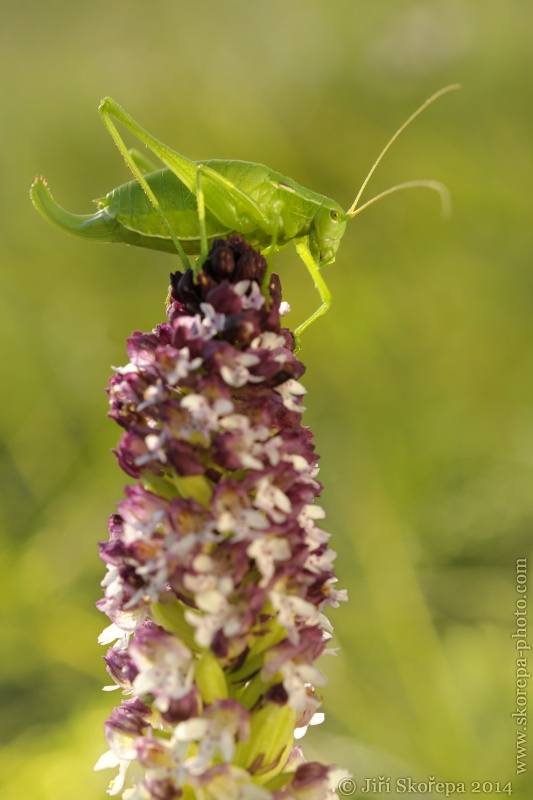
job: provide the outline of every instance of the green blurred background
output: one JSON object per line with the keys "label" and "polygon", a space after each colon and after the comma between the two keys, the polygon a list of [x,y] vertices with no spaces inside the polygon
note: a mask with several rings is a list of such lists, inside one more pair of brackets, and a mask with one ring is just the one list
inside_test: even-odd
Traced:
{"label": "green blurred background", "polygon": [[[515,781],[515,797],[530,797],[531,783],[515,776],[514,667],[515,561],[530,554],[533,523],[533,271],[532,259],[533,7],[524,0],[379,0],[272,0],[268,2],[159,0],[77,3],[52,0],[4,4],[0,37],[2,218],[0,286],[3,406],[1,418],[2,489],[0,590],[2,625],[0,795],[5,800],[95,800],[103,797],[110,774],[92,772],[92,764],[105,748],[101,724],[118,697],[100,692],[107,679],[96,638],[106,621],[94,608],[103,571],[96,548],[125,483],[110,451],[121,433],[106,417],[109,366],[125,363],[124,340],[134,328],[147,330],[161,320],[172,257],[117,245],[99,246],[64,236],[37,216],[27,197],[33,175],[44,173],[57,200],[76,213],[90,213],[92,200],[130,177],[96,110],[101,96],[111,95],[155,135],[191,158],[239,158],[267,164],[348,207],[382,145],[410,113],[434,90],[458,80],[464,89],[440,100],[403,135],[373,178],[367,197],[395,183],[424,176],[444,181],[453,193],[454,217],[443,222],[435,194],[419,190],[386,199],[351,223],[327,277],[335,305],[304,337],[302,356],[307,365],[306,423],[314,429],[322,463],[323,496],[342,586],[349,588],[351,602],[332,614],[340,654],[322,664],[331,681],[325,691],[326,724],[307,733],[306,755],[345,765],[356,777],[437,776],[444,780]],[[296,325],[318,304],[311,282],[291,246],[276,261]]]}

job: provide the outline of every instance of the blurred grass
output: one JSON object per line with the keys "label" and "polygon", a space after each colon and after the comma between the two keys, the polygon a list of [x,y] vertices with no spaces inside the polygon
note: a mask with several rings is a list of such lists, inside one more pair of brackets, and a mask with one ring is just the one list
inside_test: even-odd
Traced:
{"label": "blurred grass", "polygon": [[[334,293],[334,309],[307,332],[302,355],[308,366],[307,423],[313,428],[322,461],[323,499],[350,602],[333,615],[340,655],[327,661],[326,725],[307,734],[306,753],[344,765],[357,775],[437,775],[444,780],[514,780],[514,650],[514,560],[530,555],[533,520],[533,287],[531,213],[533,103],[531,86],[533,9],[522,0],[446,0],[429,3],[384,0],[380,3],[306,0],[190,4],[177,1],[94,3],[83,5],[53,1],[6,6],[1,35],[2,99],[0,130],[3,182],[0,290],[3,404],[1,423],[0,605],[2,614],[0,795],[6,800],[92,800],[103,797],[108,775],[92,775],[92,763],[104,748],[102,723],[114,700],[99,691],[106,678],[95,636],[106,622],[93,610],[103,570],[95,551],[124,483],[109,451],[120,435],[106,419],[105,388],[111,365],[125,363],[124,338],[134,329],[149,329],[161,319],[172,258],[124,247],[99,247],[64,237],[36,216],[26,192],[34,173],[45,174],[58,201],[79,214],[90,211],[90,202],[129,177],[95,110],[102,95],[112,95],[155,135],[190,157],[235,157],[265,163],[348,207],[379,149],[422,99],[449,82],[461,81],[464,90],[439,101],[403,135],[377,172],[367,196],[400,181],[427,176],[446,182],[453,194],[454,216],[444,223],[431,193],[404,193],[373,207],[350,225],[327,279]],[[276,260],[296,324],[318,301],[292,248]],[[528,778],[516,782],[514,797],[530,797]]]}

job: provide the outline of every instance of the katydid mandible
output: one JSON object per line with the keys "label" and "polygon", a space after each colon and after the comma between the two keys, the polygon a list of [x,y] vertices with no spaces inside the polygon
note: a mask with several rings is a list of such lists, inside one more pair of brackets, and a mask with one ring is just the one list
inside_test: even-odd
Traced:
{"label": "katydid mandible", "polygon": [[[338,203],[303,187],[291,179],[260,164],[235,160],[191,161],[165,145],[140,126],[112,99],[104,98],[98,112],[133,174],[135,179],[113,190],[97,202],[99,211],[91,215],[76,215],[68,213],[54,201],[44,178],[36,177],[31,188],[31,198],[37,210],[51,222],[71,234],[101,242],[120,242],[178,254],[185,269],[191,268],[188,255],[199,256],[195,269],[201,266],[214,239],[237,232],[268,257],[267,282],[273,253],[293,240],[297,251],[312,277],[321,299],[321,305],[309,318],[296,328],[296,337],[330,307],[332,296],[319,270],[334,261],[347,221],[384,196],[410,187],[425,187],[439,192],[445,209],[448,202],[448,191],[442,183],[431,180],[414,180],[391,187],[359,206],[359,201],[370,178],[385,154],[402,131],[428,106],[444,94],[459,87],[455,84],[443,88],[427,99],[400,127],[385,146],[374,163],[350,208],[345,213]],[[158,170],[138,151],[128,150],[114,123],[119,122],[151,150],[166,166]]]}

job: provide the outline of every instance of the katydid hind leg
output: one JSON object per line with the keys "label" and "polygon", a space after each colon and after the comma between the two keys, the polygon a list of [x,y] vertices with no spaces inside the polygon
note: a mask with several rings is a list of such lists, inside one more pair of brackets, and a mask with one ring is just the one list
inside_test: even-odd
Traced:
{"label": "katydid hind leg", "polygon": [[196,187],[196,171],[197,165],[169,147],[152,135],[136,122],[120,105],[110,98],[103,98],[99,110],[107,126],[111,130],[111,117],[122,124],[157,156],[187,187],[194,194]]}
{"label": "katydid hind leg", "polygon": [[332,295],[323,278],[309,248],[306,236],[300,239],[295,239],[296,250],[309,272],[319,293],[322,302],[318,309],[306,320],[295,329],[296,339],[299,342],[302,332],[317,319],[325,313],[330,308],[332,300]]}
{"label": "katydid hind leg", "polygon": [[142,170],[146,173],[150,173],[156,171],[158,168],[145,154],[135,148],[130,148],[128,151],[132,159],[138,168]]}
{"label": "katydid hind leg", "polygon": [[150,143],[143,138],[145,132],[139,126],[133,125],[140,130],[135,130],[123,120],[121,115],[116,114],[117,109],[124,114],[121,108],[107,97],[100,105],[99,112],[105,124],[123,157],[167,230],[185,269],[190,269],[190,263],[176,233],[173,229],[162,209],[157,198],[145,179],[136,159],[127,148],[114,123],[112,118],[120,120],[134,133],[152,149]]}
{"label": "katydid hind leg", "polygon": [[205,207],[205,200],[203,182],[203,165],[199,165],[197,169],[196,192],[198,218],[200,237],[200,257],[197,267],[201,266],[207,258],[208,252]]}

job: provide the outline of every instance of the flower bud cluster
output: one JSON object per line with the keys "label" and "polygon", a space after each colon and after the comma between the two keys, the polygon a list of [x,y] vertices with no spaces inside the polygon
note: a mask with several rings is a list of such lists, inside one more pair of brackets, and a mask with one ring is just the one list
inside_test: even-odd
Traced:
{"label": "flower bud cluster", "polygon": [[217,800],[321,800],[334,797],[339,771],[318,763],[307,763],[293,741],[295,728],[306,729],[321,703],[315,687],[325,682],[314,662],[324,652],[331,629],[322,611],[346,598],[343,591],[335,590],[334,553],[326,547],[329,536],[318,526],[324,511],[314,502],[321,489],[311,432],[301,424],[304,366],[295,356],[293,336],[279,325],[284,310],[278,276],[271,276],[263,293],[266,261],[235,235],[226,241],[217,240],[198,277],[189,272],[173,274],[166,321],[149,333],[135,332],[128,342],[129,365],[116,370],[109,387],[111,417],[125,429],[116,454],[121,468],[136,481],[109,520],[110,540],[101,545],[101,556],[107,567],[103,598],[97,605],[112,621],[100,640],[111,645],[105,657],[108,672],[126,697],[105,724],[109,750],[99,761],[96,768],[120,767],[109,792],[129,800]]}

